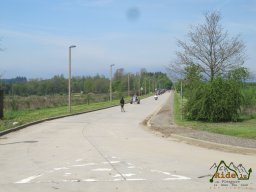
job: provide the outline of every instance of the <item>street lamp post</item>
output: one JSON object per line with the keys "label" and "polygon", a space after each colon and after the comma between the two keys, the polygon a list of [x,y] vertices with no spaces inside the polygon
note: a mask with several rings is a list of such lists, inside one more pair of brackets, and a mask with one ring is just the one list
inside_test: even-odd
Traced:
{"label": "street lamp post", "polygon": [[69,113],[71,113],[71,49],[76,47],[75,45],[71,45],[70,47],[69,45],[69,73],[68,88],[68,105]]}
{"label": "street lamp post", "polygon": [[112,100],[112,67],[116,64],[111,64],[110,67],[110,103]]}
{"label": "street lamp post", "polygon": [[130,95],[130,73],[128,73],[128,98]]}

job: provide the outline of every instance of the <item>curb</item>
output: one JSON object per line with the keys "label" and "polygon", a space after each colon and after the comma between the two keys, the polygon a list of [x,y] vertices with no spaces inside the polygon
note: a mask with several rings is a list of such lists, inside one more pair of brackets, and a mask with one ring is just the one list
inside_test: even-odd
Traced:
{"label": "curb", "polygon": [[[186,142],[189,144],[199,146],[205,148],[215,149],[223,151],[246,154],[256,154],[256,149],[252,148],[237,146],[230,145],[226,144],[217,143],[195,138],[183,136],[178,134],[171,134],[171,136],[165,138],[167,139],[170,138],[173,138],[181,140]],[[146,126],[150,128],[152,127],[150,122],[154,115],[151,115],[149,119],[150,120],[147,120]],[[162,135],[164,135],[164,134],[158,131],[156,131]]]}
{"label": "curb", "polygon": [[[186,141],[190,144],[196,145],[199,146],[206,148],[215,149],[230,152],[240,153],[245,154],[256,154],[256,149],[252,148],[242,147],[238,146],[234,146],[225,144],[217,143],[204,140],[194,138],[190,137],[188,137],[176,134],[171,134],[171,136],[170,137],[178,139],[185,141]],[[205,146],[207,145],[211,147],[209,147]]]}
{"label": "curb", "polygon": [[[156,111],[147,117],[144,121],[146,121],[146,125],[149,127],[152,127],[151,121],[162,109],[166,103],[163,103]],[[171,97],[167,98],[170,99],[170,98]]]}
{"label": "curb", "polygon": [[106,109],[118,106],[119,105],[112,105],[114,106],[106,107],[102,108],[89,111],[75,113],[64,115],[53,117],[48,118],[40,120],[35,121],[21,125],[13,128],[2,131],[0,131],[0,136],[2,136],[10,133],[13,132],[20,130],[33,125],[39,124],[44,122],[67,117],[79,115],[83,114],[97,111]]}

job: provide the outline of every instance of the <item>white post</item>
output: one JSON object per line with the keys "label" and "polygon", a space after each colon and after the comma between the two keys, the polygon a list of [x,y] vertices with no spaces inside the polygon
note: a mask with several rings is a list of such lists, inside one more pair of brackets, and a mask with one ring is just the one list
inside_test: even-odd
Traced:
{"label": "white post", "polygon": [[112,67],[116,64],[111,64],[110,67],[110,103],[112,100]]}
{"label": "white post", "polygon": [[71,45],[70,47],[69,45],[69,72],[68,87],[68,110],[70,114],[71,112],[71,48],[75,48],[76,47],[75,45]]}

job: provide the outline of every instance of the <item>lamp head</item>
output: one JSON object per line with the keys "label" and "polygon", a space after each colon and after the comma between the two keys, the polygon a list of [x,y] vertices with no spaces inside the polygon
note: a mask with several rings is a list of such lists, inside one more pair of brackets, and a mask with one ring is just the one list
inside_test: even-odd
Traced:
{"label": "lamp head", "polygon": [[73,45],[69,46],[69,48],[75,48],[76,46],[77,45]]}

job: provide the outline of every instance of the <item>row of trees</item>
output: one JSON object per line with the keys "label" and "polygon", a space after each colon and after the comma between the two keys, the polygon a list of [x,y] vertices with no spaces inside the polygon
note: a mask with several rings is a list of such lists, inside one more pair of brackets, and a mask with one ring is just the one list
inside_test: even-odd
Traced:
{"label": "row of trees", "polygon": [[177,52],[177,59],[171,64],[170,69],[172,76],[173,77],[178,74],[178,84],[177,88],[181,87],[181,83],[183,84],[184,92],[187,101],[183,110],[186,118],[192,120],[196,120],[216,122],[225,121],[237,121],[239,118],[241,108],[247,99],[243,94],[243,90],[245,86],[244,82],[249,76],[249,72],[247,68],[243,67],[245,60],[245,45],[239,36],[233,37],[229,37],[228,33],[225,31],[220,23],[221,18],[220,13],[216,12],[205,14],[205,23],[194,26],[188,34],[188,40],[183,41],[179,40],[178,44],[181,50]]}
{"label": "row of trees", "polygon": [[[152,92],[156,89],[171,89],[172,83],[165,73],[159,72],[154,73],[148,72],[143,68],[139,73],[125,73],[124,69],[117,69],[114,74],[112,84],[113,92],[125,92],[130,95],[135,94],[144,94]],[[63,75],[59,75],[49,79],[44,80],[42,79],[34,79],[28,80],[24,77],[17,77],[16,79],[8,80],[2,80],[1,85],[4,89],[6,95],[17,95],[21,96],[38,95],[42,96],[43,95],[67,94],[68,86],[68,81]],[[72,77],[72,92],[75,93],[105,93],[109,92],[109,78],[104,76],[96,75],[95,76],[81,77]]]}

